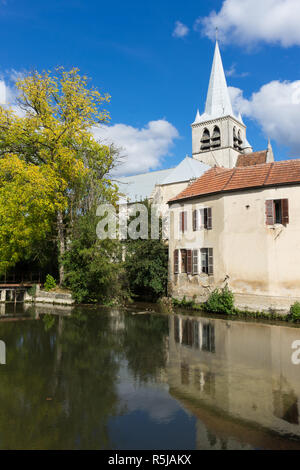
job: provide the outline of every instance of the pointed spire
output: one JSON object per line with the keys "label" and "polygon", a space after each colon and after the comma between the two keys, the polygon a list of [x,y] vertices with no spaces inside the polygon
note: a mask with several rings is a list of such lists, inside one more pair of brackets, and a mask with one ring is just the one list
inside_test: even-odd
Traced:
{"label": "pointed spire", "polygon": [[238,119],[243,125],[244,123],[242,117],[241,112],[239,112]]}
{"label": "pointed spire", "polygon": [[249,142],[248,141],[246,137],[243,143],[242,148],[244,154],[249,154],[253,152],[253,148]]}
{"label": "pointed spire", "polygon": [[274,155],[272,146],[270,138],[268,138],[268,142],[267,159],[267,163],[275,162],[274,161]]}
{"label": "pointed spire", "polygon": [[270,138],[268,136],[268,150],[272,150],[272,146]]}
{"label": "pointed spire", "polygon": [[201,118],[200,113],[198,108],[196,116],[194,123],[194,124],[199,123],[201,122]]}
{"label": "pointed spire", "polygon": [[225,75],[221,57],[218,41],[216,41],[215,51],[214,56],[208,91],[205,110],[205,114],[214,117],[220,117],[229,115],[233,115],[232,107],[228,89]]}

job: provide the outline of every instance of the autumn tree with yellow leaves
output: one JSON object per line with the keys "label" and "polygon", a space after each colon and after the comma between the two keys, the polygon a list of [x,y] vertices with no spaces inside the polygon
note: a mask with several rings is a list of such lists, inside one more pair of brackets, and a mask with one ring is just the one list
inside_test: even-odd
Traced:
{"label": "autumn tree with yellow leaves", "polygon": [[53,72],[32,73],[16,82],[18,93],[18,112],[6,107],[0,107],[0,273],[14,265],[37,244],[54,231],[58,245],[60,285],[64,280],[64,267],[61,261],[64,257],[72,226],[78,215],[84,214],[101,199],[112,202],[116,200],[117,190],[108,176],[116,161],[116,150],[95,140],[92,131],[93,127],[109,121],[109,114],[103,107],[111,98],[90,87],[87,78],[80,75],[78,69],[67,71],[60,68]]}

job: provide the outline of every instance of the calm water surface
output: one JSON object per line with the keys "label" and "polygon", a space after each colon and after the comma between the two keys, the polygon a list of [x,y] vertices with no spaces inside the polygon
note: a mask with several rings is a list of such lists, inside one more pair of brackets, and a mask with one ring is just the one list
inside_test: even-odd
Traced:
{"label": "calm water surface", "polygon": [[295,327],[205,318],[191,318],[179,315],[169,316],[145,313],[145,306],[134,307],[130,310],[78,308],[71,312],[67,309],[42,306],[33,308],[19,306],[13,316],[9,306],[0,306],[0,339],[6,342],[6,365],[0,365],[0,449],[300,449],[300,365],[292,365],[292,342],[300,339],[300,329]]}

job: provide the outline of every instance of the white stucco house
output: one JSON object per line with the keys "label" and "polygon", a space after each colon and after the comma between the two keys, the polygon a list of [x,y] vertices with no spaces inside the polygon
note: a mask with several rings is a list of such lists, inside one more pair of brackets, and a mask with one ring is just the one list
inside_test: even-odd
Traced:
{"label": "white stucco house", "polygon": [[234,293],[237,307],[257,310],[270,309],[287,311],[293,303],[300,300],[300,160],[266,163],[253,166],[237,167],[230,169],[214,167],[169,202],[171,223],[169,242],[169,276],[172,293],[175,298],[194,298],[198,301],[205,301],[212,290],[227,284]]}

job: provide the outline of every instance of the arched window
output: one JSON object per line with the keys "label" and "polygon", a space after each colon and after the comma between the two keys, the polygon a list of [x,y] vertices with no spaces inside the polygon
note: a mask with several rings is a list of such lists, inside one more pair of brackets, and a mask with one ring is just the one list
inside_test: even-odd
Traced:
{"label": "arched window", "polygon": [[206,127],[203,132],[203,133],[201,141],[201,151],[205,151],[210,150],[210,133],[208,129]]}
{"label": "arched window", "polygon": [[221,147],[221,134],[220,130],[218,126],[215,126],[213,131],[212,140],[211,138],[212,143],[211,144],[212,148],[217,148]]}
{"label": "arched window", "polygon": [[238,139],[239,140],[236,128],[235,126],[233,129],[233,145],[236,150],[240,150],[239,145]]}
{"label": "arched window", "polygon": [[243,143],[241,135],[241,131],[239,129],[238,134],[238,142],[241,147],[242,141]]}

